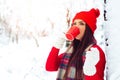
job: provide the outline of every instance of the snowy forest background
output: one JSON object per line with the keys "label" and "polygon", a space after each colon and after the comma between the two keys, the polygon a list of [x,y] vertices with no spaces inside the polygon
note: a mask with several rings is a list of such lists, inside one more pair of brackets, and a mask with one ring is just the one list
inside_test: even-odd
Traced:
{"label": "snowy forest background", "polygon": [[[58,32],[59,31],[64,31],[70,27],[71,21],[77,11],[78,12],[84,10],[88,10],[94,7],[95,8],[99,8],[101,13],[100,18],[99,16],[97,25],[98,27],[95,33],[95,36],[98,42],[98,43],[103,49],[105,51],[107,62],[105,73],[105,80],[120,80],[120,74],[119,70],[120,64],[119,54],[120,56],[119,45],[119,39],[120,41],[119,32],[119,14],[120,12],[118,8],[119,4],[120,1],[116,0],[117,1],[99,0],[0,0],[0,80],[55,80],[56,76],[56,72],[47,72],[45,69],[45,63],[48,55],[53,43],[54,39],[54,34]],[[62,52],[66,48],[66,44],[61,51]]]}

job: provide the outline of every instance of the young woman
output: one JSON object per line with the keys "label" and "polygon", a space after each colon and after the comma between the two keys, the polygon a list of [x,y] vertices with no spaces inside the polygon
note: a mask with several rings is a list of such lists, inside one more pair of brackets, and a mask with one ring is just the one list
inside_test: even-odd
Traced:
{"label": "young woman", "polygon": [[78,27],[80,32],[75,38],[70,45],[66,51],[66,52],[63,53],[59,55],[60,48],[61,48],[63,44],[65,39],[61,37],[62,38],[58,37],[60,38],[55,42],[55,44],[52,48],[47,59],[46,64],[46,70],[49,71],[58,71],[58,75],[56,80],[104,80],[104,72],[106,60],[105,59],[105,55],[102,49],[98,46],[96,41],[93,35],[95,30],[96,30],[96,26],[97,18],[100,14],[99,10],[97,9],[92,8],[90,11],[84,11],[77,13],[73,19],[72,24],[72,26],[76,26]]}

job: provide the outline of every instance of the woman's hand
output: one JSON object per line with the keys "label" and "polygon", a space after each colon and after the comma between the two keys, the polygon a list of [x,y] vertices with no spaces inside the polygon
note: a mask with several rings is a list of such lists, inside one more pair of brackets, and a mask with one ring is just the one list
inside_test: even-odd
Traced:
{"label": "woman's hand", "polygon": [[65,34],[63,33],[58,33],[54,36],[56,36],[54,40],[53,46],[59,49],[62,48],[66,39],[65,38]]}
{"label": "woman's hand", "polygon": [[96,72],[96,67],[95,67],[99,60],[99,52],[97,48],[91,48],[91,50],[86,52],[86,57],[85,62],[83,68],[84,74],[87,75],[91,76],[95,74]]}

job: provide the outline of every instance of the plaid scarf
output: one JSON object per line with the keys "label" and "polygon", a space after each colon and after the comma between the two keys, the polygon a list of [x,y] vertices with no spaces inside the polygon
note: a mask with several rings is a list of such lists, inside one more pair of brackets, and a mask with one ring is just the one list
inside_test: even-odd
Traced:
{"label": "plaid scarf", "polygon": [[[66,71],[67,66],[69,59],[71,55],[70,53],[66,53],[62,56],[64,57],[62,58],[60,66],[58,72],[58,76],[56,80],[63,80],[63,77]],[[67,80],[74,80],[75,76],[75,66],[73,66],[75,65],[71,66],[70,71],[68,75],[68,76]]]}
{"label": "plaid scarf", "polygon": [[[58,75],[56,80],[63,80],[64,75],[66,71],[67,67],[71,54],[69,53],[65,53],[63,56],[62,61],[61,59],[61,63],[58,70]],[[76,73],[75,65],[73,64],[70,69],[68,76],[66,80],[75,80],[75,71]],[[85,59],[85,54],[86,54],[84,51],[83,56],[83,63]]]}
{"label": "plaid scarf", "polygon": [[[66,52],[65,54],[64,52],[63,59],[62,57],[61,61],[58,71],[58,75],[56,80],[63,80],[63,78],[65,74],[67,67],[71,54],[71,53],[73,49],[74,48],[69,48]],[[76,72],[75,65],[73,64],[70,69],[68,75],[67,79],[65,80],[75,80],[75,74]],[[86,57],[86,51],[87,51],[94,45],[92,44],[88,46],[83,53],[82,59],[83,57],[83,62],[85,62],[85,57],[86,59],[85,55]],[[70,50],[69,51],[69,49],[70,49]]]}

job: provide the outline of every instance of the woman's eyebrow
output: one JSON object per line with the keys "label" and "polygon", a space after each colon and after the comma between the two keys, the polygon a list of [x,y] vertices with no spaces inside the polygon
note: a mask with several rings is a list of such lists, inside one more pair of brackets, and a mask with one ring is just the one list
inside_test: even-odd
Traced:
{"label": "woman's eyebrow", "polygon": [[79,21],[79,23],[86,24],[84,21]]}

